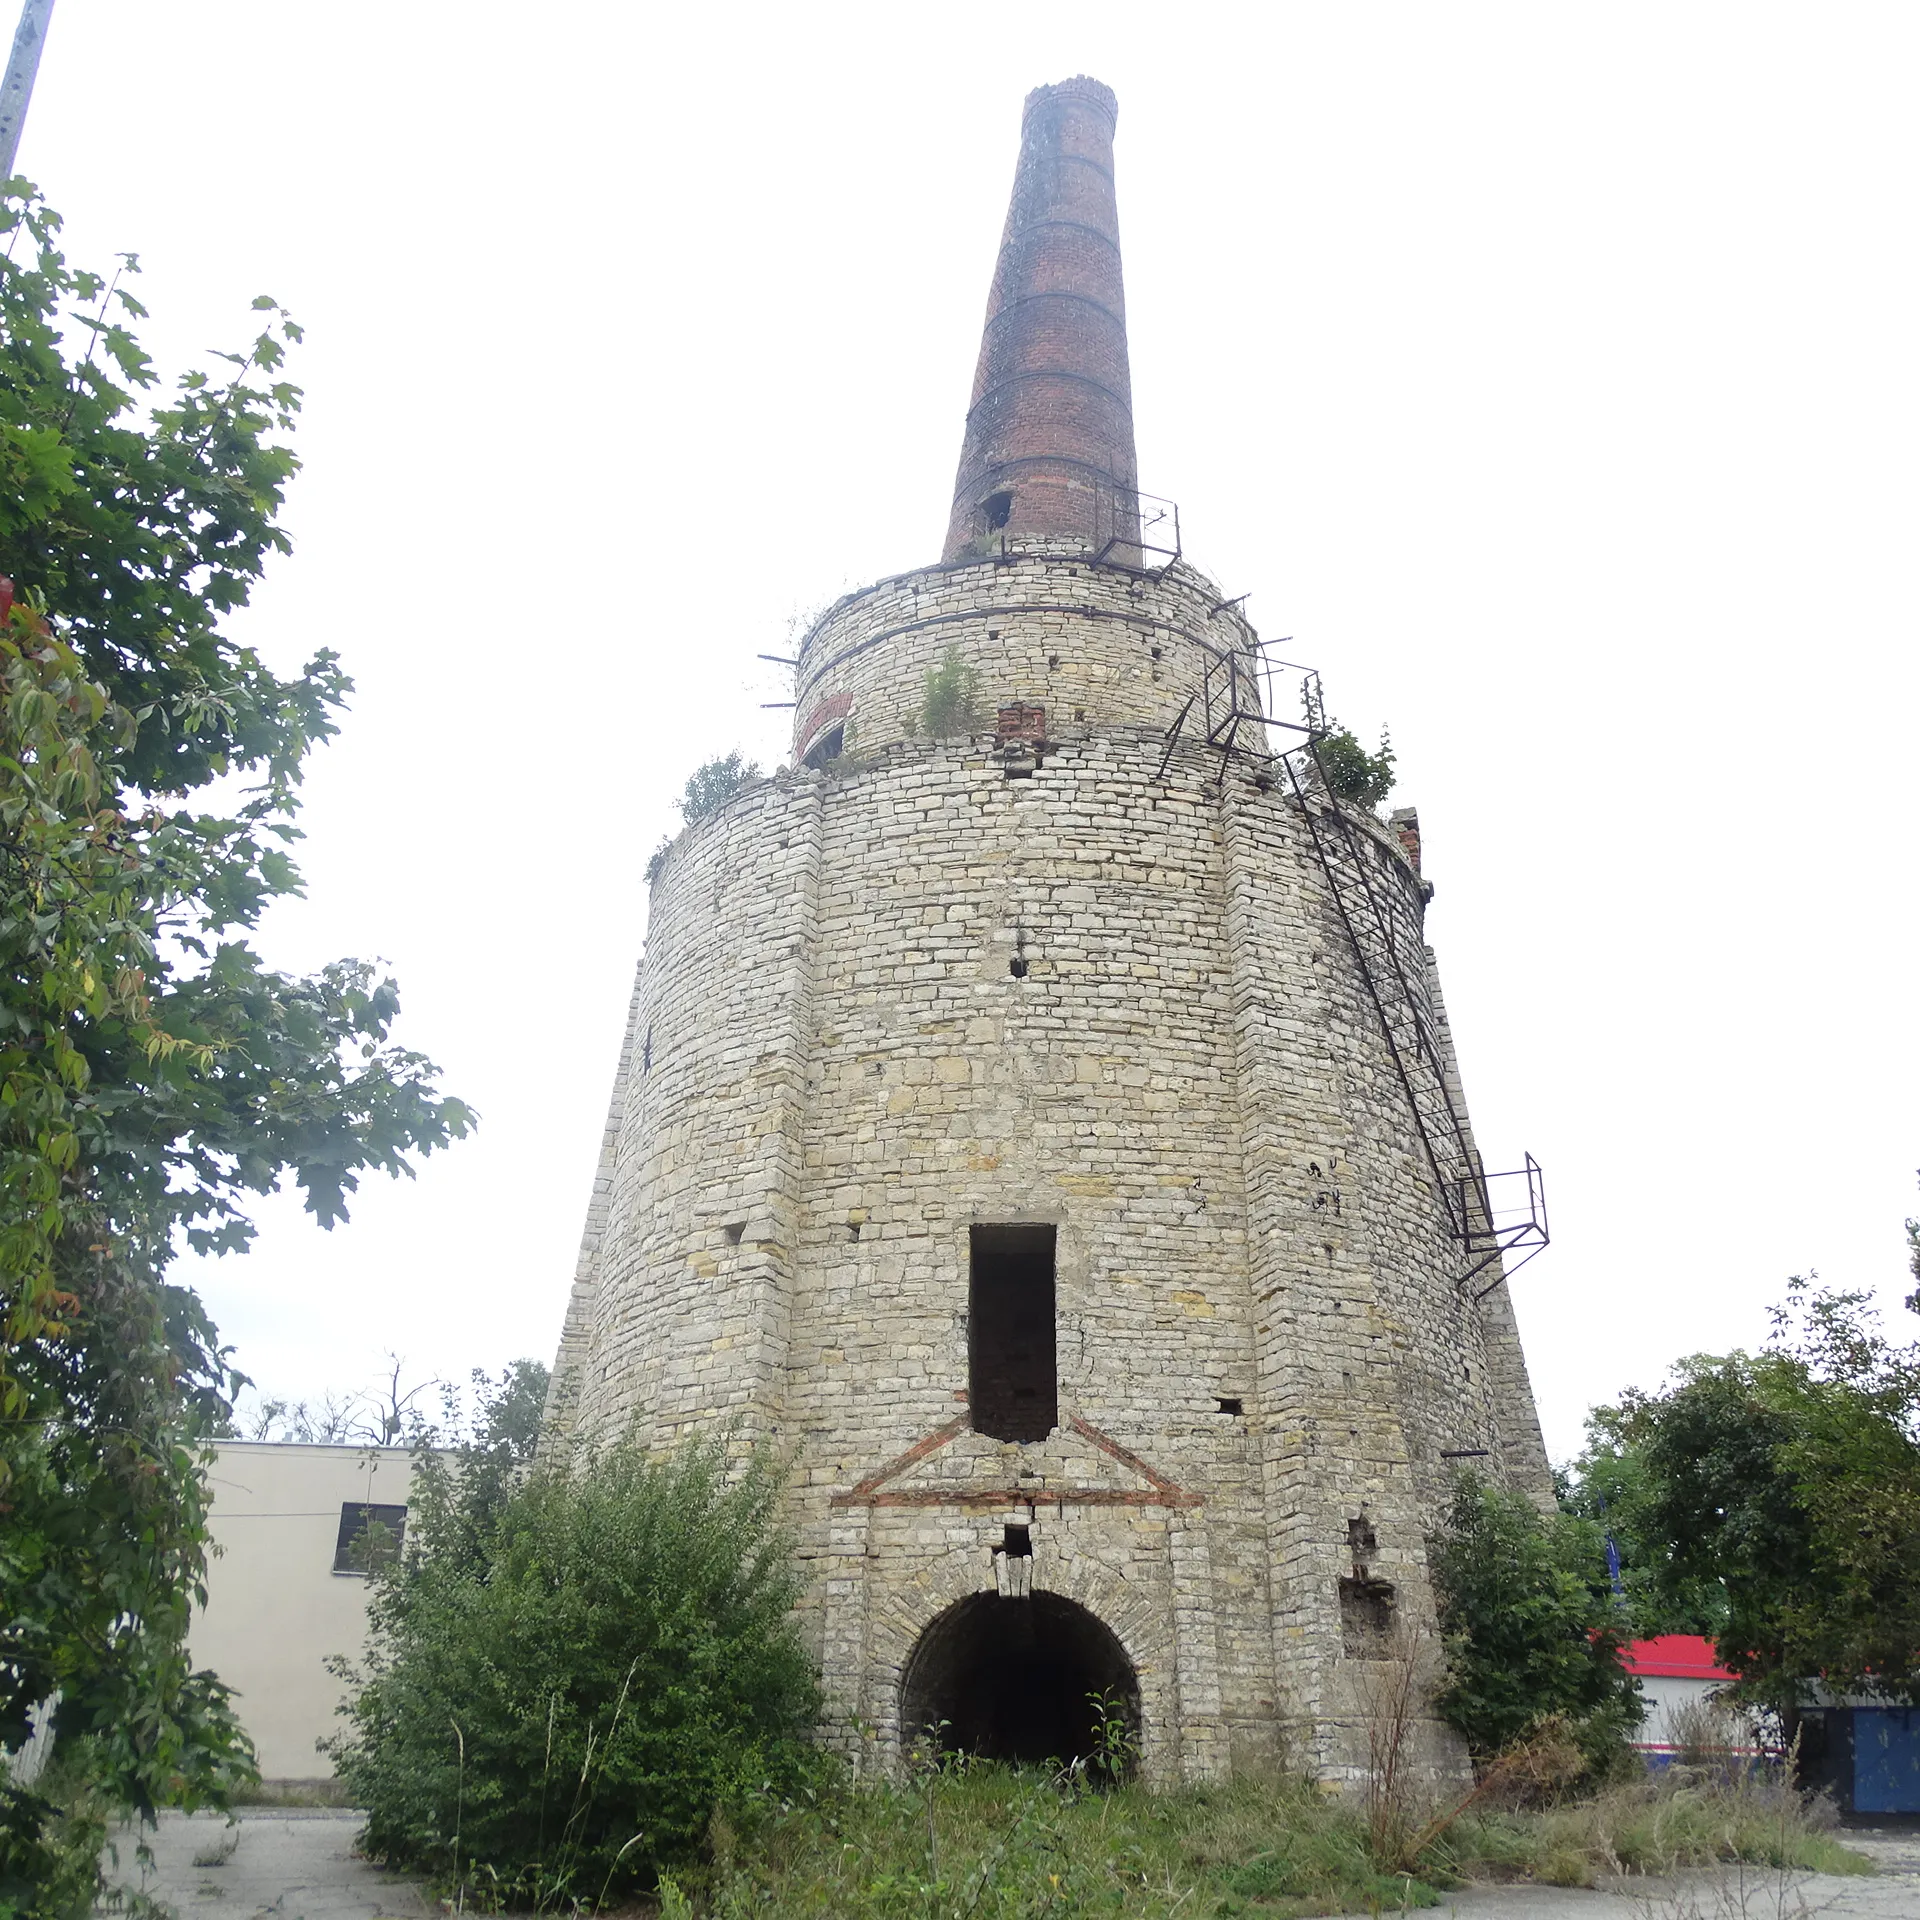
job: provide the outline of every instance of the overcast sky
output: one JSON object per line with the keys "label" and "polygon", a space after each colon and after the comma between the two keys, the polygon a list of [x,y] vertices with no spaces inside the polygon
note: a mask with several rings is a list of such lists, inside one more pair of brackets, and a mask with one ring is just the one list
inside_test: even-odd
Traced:
{"label": "overcast sky", "polygon": [[193,1268],[243,1366],[276,1392],[358,1387],[393,1350],[418,1374],[451,1375],[555,1347],[646,908],[642,869],[693,766],[735,746],[773,765],[786,738],[777,668],[795,614],[936,556],[1026,90],[1083,70],[1113,85],[1142,485],[1179,500],[1190,556],[1326,677],[1333,710],[1368,738],[1389,722],[1438,892],[1429,921],[1489,1162],[1545,1164],[1555,1238],[1513,1287],[1552,1451],[1574,1451],[1584,1410],[1689,1352],[1757,1341],[1790,1273],[1902,1294],[1902,1216],[1916,1209],[1916,511],[1920,368],[1920,10],[1908,5],[1417,5],[793,7],[60,0],[21,152],[86,262],[137,249],[163,364],[247,338],[251,295],[272,292],[309,328],[292,558],[274,567],[242,626],[280,664],[332,644],[359,682],[351,715],[308,781],[307,900],[276,911],[263,945],[284,966],[378,953],[402,981],[405,1034],[484,1115],[480,1132],[325,1235],[276,1202],[251,1257]]}

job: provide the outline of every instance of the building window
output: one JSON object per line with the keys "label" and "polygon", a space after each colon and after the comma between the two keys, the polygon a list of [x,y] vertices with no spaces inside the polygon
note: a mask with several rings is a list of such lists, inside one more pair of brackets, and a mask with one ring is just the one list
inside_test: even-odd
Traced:
{"label": "building window", "polygon": [[332,1571],[337,1574],[364,1575],[397,1555],[403,1543],[407,1508],[403,1504],[343,1503]]}
{"label": "building window", "polygon": [[998,1439],[1023,1442],[1044,1440],[1058,1423],[1054,1225],[1011,1224],[972,1226],[969,1301],[969,1405],[973,1430]]}

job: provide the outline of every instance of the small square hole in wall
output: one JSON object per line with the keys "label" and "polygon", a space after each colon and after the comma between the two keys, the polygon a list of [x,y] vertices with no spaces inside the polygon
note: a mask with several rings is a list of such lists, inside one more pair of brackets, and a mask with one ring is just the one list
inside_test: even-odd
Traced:
{"label": "small square hole in wall", "polygon": [[745,1221],[737,1221],[724,1224],[723,1230],[724,1234],[729,1244],[739,1245],[742,1240],[746,1223]]}
{"label": "small square hole in wall", "polygon": [[1009,1524],[1004,1527],[1003,1540],[1000,1551],[1009,1558],[1030,1558],[1032,1554],[1031,1531],[1029,1525]]}
{"label": "small square hole in wall", "polygon": [[1009,961],[1009,972],[1012,978],[1026,978],[1029,971],[1029,964],[1025,958],[1020,956],[1016,956]]}
{"label": "small square hole in wall", "polygon": [[1388,1658],[1392,1650],[1394,1616],[1394,1588],[1390,1582],[1342,1576],[1339,1589],[1343,1650],[1350,1657],[1375,1659]]}
{"label": "small square hole in wall", "polygon": [[1221,1414],[1235,1416],[1243,1415],[1244,1409],[1243,1400],[1238,1397],[1220,1397],[1217,1401],[1217,1409]]}
{"label": "small square hole in wall", "polygon": [[1348,1543],[1350,1552],[1356,1560],[1362,1560],[1377,1552],[1377,1537],[1368,1517],[1363,1514],[1349,1519],[1348,1524]]}

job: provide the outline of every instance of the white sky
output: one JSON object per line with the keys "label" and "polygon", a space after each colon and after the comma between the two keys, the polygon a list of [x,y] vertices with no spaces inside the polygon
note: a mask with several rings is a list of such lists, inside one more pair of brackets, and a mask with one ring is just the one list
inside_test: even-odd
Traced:
{"label": "white sky", "polygon": [[691,768],[736,745],[772,764],[786,737],[777,669],[792,613],[936,556],[1025,91],[1080,70],[1114,85],[1142,484],[1180,501],[1190,555],[1327,677],[1334,711],[1368,736],[1389,721],[1439,892],[1430,919],[1489,1160],[1545,1163],[1555,1241],[1514,1286],[1552,1451],[1571,1452],[1585,1408],[1689,1352],[1757,1340],[1790,1272],[1903,1292],[1901,1217],[1916,1207],[1915,545],[1920,367],[1920,12],[1909,5],[1417,5],[796,7],[60,0],[21,153],[86,261],[138,249],[163,363],[248,337],[250,296],[269,290],[309,327],[294,558],[271,572],[244,631],[283,664],[331,643],[359,681],[353,713],[309,779],[306,901],[276,912],[263,944],[281,965],[380,953],[402,980],[405,1033],[485,1115],[481,1133],[400,1185],[377,1181],[331,1237],[275,1203],[254,1254],[197,1275],[244,1366],[280,1392],[360,1386],[389,1349],[442,1376],[555,1346],[645,909],[641,869]]}

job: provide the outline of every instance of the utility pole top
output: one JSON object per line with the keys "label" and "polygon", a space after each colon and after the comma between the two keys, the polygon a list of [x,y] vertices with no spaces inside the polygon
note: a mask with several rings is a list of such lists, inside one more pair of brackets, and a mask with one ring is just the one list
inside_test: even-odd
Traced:
{"label": "utility pole top", "polygon": [[15,173],[17,151],[55,0],[24,0],[0,92],[0,182]]}

